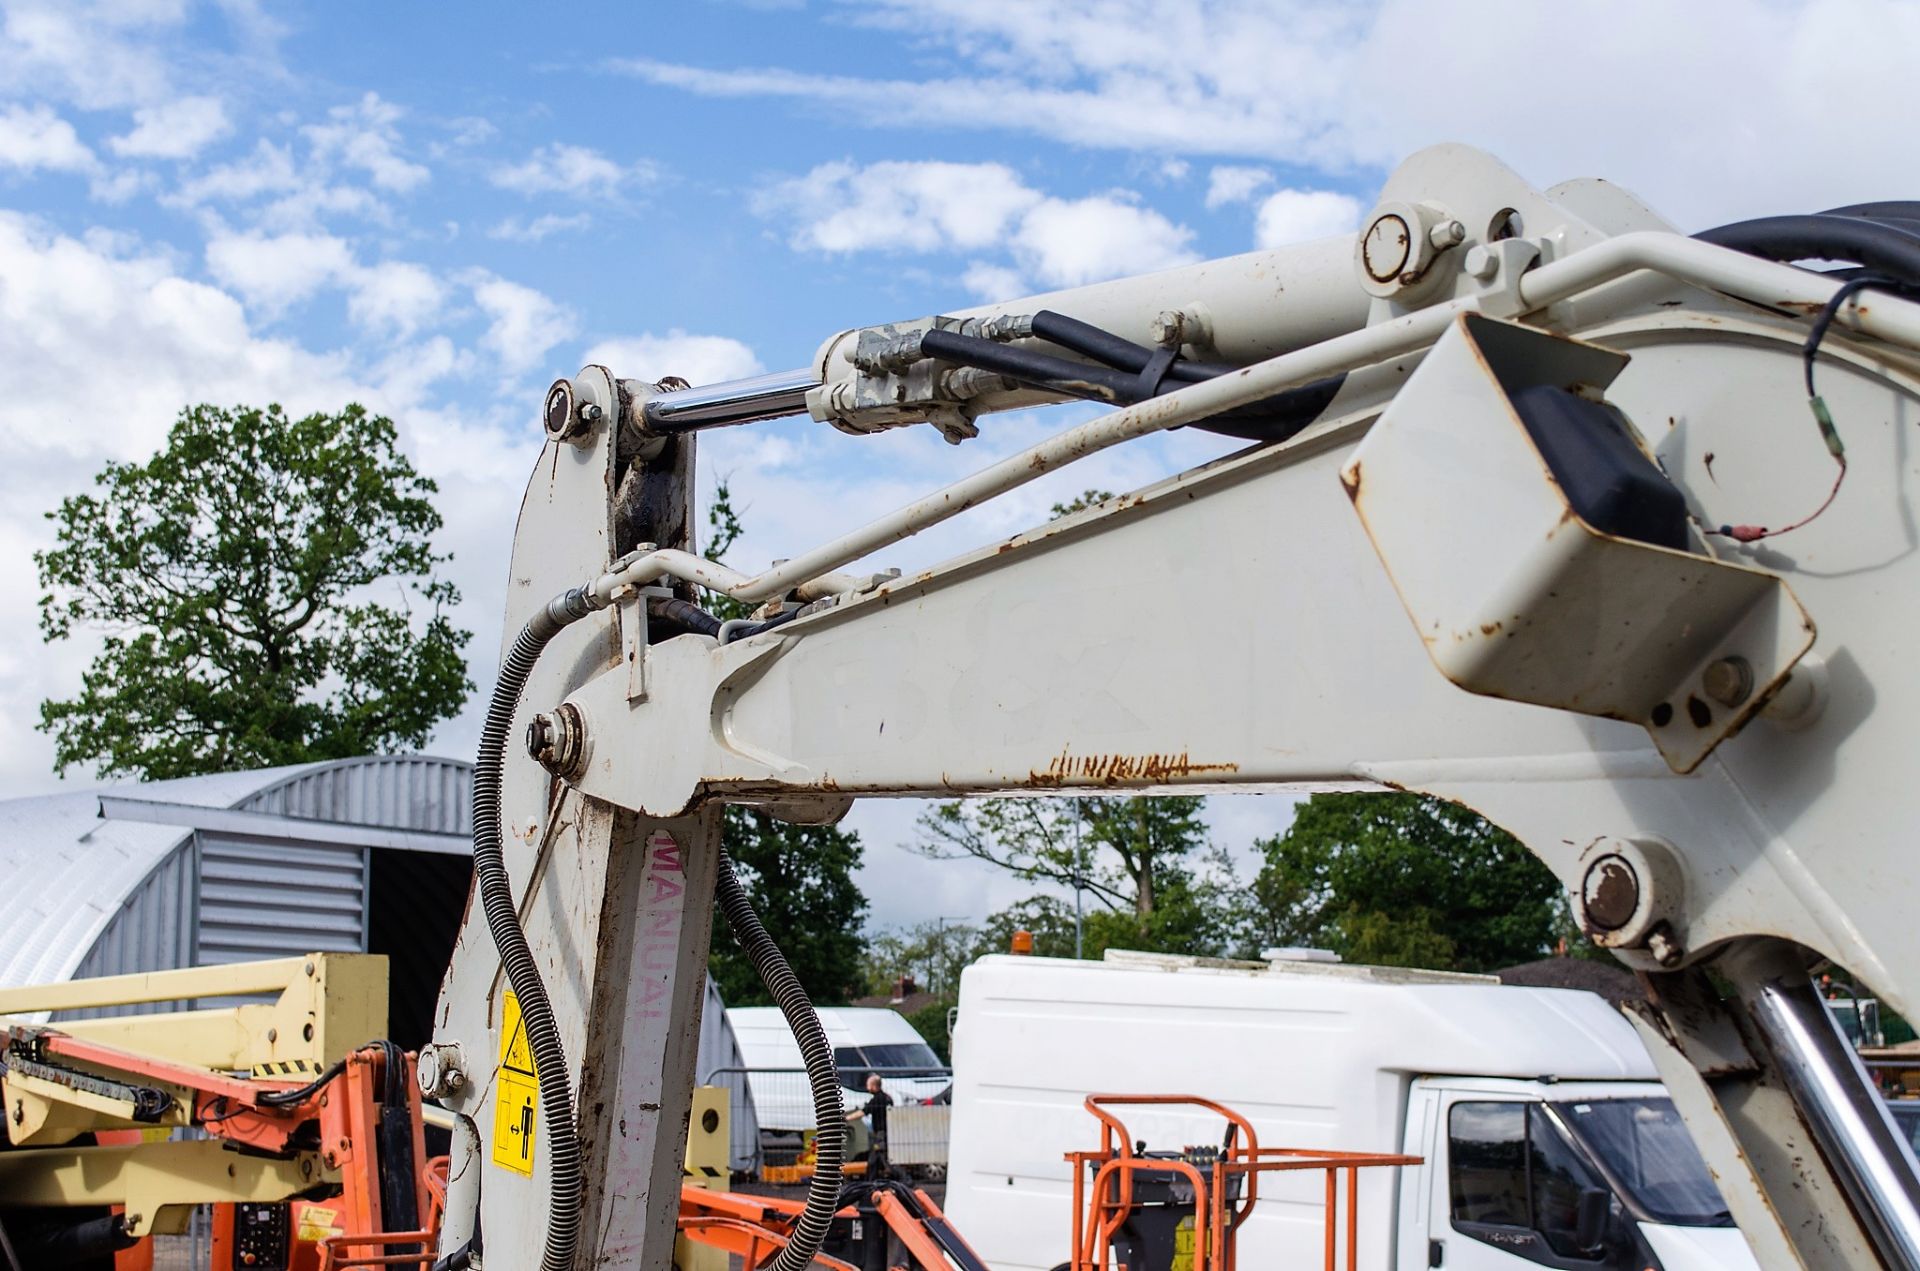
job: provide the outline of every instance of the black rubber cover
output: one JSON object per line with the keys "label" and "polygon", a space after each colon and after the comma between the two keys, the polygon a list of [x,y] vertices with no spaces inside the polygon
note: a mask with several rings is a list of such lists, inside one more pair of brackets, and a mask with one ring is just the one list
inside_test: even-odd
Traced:
{"label": "black rubber cover", "polygon": [[1686,505],[1682,494],[1637,445],[1625,420],[1615,408],[1555,386],[1536,386],[1513,393],[1512,404],[1576,514],[1594,529],[1613,536],[1683,551],[1688,549]]}

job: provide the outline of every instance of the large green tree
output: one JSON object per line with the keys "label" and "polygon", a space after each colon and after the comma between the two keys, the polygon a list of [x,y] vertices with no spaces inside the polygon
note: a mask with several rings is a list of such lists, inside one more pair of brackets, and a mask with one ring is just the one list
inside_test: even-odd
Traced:
{"label": "large green tree", "polygon": [[83,627],[106,635],[76,698],[43,702],[39,727],[54,736],[56,768],[90,764],[103,773],[161,779],[219,770],[293,763],[418,747],[471,691],[461,650],[470,637],[445,616],[459,594],[437,571],[449,558],[430,544],[442,521],[430,500],[437,488],[399,452],[394,424],[357,406],[290,420],[279,407],[225,409],[201,404],[183,410],[160,452],[144,463],[109,463],[96,479],[96,492],[69,497],[52,513],[56,545],[35,555],[42,587],[41,626],[48,641],[67,639]]}
{"label": "large green tree", "polygon": [[1484,972],[1549,955],[1566,930],[1564,893],[1556,877],[1515,838],[1466,808],[1430,797],[1395,793],[1316,794],[1298,809],[1293,825],[1282,835],[1258,844],[1266,859],[1253,887],[1254,912],[1250,917],[1258,943],[1330,947],[1351,962]]}
{"label": "large green tree", "polygon": [[[774,933],[797,978],[816,1004],[841,1004],[865,990],[862,935],[868,904],[855,879],[864,851],[856,834],[829,826],[795,826],[736,805],[726,808],[722,841],[762,922]],[[728,1005],[766,1004],[772,1000],[723,919],[716,914],[710,946],[710,969]],[[727,482],[722,480],[708,508],[707,557],[722,561],[744,530]],[[711,611],[724,618],[746,617],[748,606],[716,593],[706,601]]]}

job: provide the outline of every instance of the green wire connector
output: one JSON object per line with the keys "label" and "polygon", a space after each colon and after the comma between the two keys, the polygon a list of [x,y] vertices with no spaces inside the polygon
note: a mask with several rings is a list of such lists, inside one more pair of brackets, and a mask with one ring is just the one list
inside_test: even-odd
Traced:
{"label": "green wire connector", "polygon": [[1823,397],[1817,394],[1809,398],[1810,408],[1827,448],[1836,461],[1844,462],[1844,445],[1838,433],[1827,405]]}

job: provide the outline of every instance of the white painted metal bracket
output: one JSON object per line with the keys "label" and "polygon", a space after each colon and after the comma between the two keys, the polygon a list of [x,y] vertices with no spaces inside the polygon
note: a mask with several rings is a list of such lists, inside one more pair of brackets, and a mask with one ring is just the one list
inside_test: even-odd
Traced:
{"label": "white painted metal bracket", "polygon": [[1470,692],[1641,724],[1675,772],[1688,773],[1759,711],[1814,642],[1814,623],[1780,578],[1693,551],[1679,551],[1605,534],[1576,515],[1510,402],[1515,391],[1546,384],[1598,393],[1629,361],[1622,353],[1470,313],[1455,320],[1342,470],[1342,480],[1434,664],[1451,681]]}

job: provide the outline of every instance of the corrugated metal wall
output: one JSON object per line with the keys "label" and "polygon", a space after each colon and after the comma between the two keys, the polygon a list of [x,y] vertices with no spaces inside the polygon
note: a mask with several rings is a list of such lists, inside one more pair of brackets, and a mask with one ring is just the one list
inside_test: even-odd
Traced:
{"label": "corrugated metal wall", "polygon": [[471,834],[470,808],[471,766],[464,763],[430,757],[401,756],[355,759],[315,768],[237,803],[241,810],[337,822],[462,835]]}
{"label": "corrugated metal wall", "polygon": [[[250,839],[243,835],[196,831],[142,881],[81,962],[75,977],[225,963],[319,951],[360,952],[369,948],[372,872],[368,849],[352,845]],[[233,804],[239,810],[332,822],[461,835],[470,834],[471,766],[457,761],[423,756],[382,756],[314,765]],[[418,933],[423,948],[394,947],[381,950],[398,959],[443,965],[446,950],[425,948],[426,934],[391,922],[402,946]]]}
{"label": "corrugated metal wall", "polygon": [[[194,964],[196,873],[190,844],[184,844],[151,872],[124,904],[74,972],[74,979],[187,966]],[[168,1003],[65,1013],[60,1018],[88,1018],[109,1015],[147,1013],[173,1009]]]}
{"label": "corrugated metal wall", "polygon": [[288,956],[306,952],[358,952],[366,950],[367,849],[351,845],[252,841],[243,836],[202,832],[196,835],[200,879],[196,963],[206,965]]}

